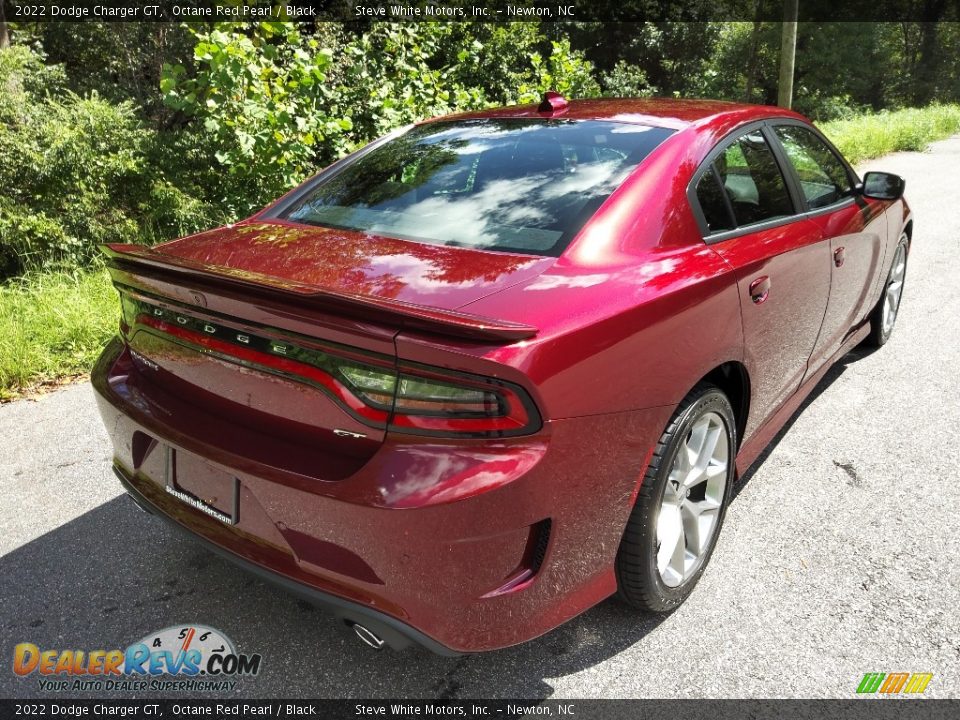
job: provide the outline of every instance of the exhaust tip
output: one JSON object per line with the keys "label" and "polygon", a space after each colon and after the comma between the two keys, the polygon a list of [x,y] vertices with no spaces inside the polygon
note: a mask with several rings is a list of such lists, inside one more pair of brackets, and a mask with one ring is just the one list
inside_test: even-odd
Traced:
{"label": "exhaust tip", "polygon": [[132,496],[128,491],[127,496],[138,510],[145,514],[151,515],[152,513],[141,505],[133,495]]}
{"label": "exhaust tip", "polygon": [[354,623],[352,627],[356,635],[363,643],[376,650],[380,650],[385,646],[385,641],[372,631],[364,626],[357,623]]}

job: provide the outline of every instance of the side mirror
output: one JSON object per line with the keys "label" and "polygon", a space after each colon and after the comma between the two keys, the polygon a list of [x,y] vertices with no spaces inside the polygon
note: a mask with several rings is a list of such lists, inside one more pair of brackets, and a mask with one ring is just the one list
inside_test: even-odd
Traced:
{"label": "side mirror", "polygon": [[862,194],[866,197],[881,200],[897,200],[903,196],[905,187],[905,179],[895,174],[883,172],[872,171],[865,174],[862,185]]}

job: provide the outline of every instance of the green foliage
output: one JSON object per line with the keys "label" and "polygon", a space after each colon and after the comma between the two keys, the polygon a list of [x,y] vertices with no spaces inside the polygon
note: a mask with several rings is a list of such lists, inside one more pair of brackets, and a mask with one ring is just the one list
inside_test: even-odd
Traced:
{"label": "green foliage", "polygon": [[[886,28],[882,23],[829,23],[814,25],[802,24],[798,39],[795,85],[796,109],[820,120],[836,119],[862,112],[864,106],[880,107],[884,105],[884,83],[893,73],[889,48],[884,47],[887,41]],[[837,68],[850,68],[850,72],[840,72]]]}
{"label": "green foliage", "polygon": [[185,24],[122,22],[118,23],[66,22],[48,22],[34,26],[34,42],[42,44],[48,62],[67,71],[70,89],[80,95],[87,95],[93,92],[113,103],[132,101],[149,120],[165,121],[170,113],[164,109],[158,89],[162,64],[171,57],[183,57],[192,50],[193,40]]}
{"label": "green foliage", "polygon": [[[480,88],[464,86],[451,64],[432,65],[431,61],[440,55],[440,48],[452,37],[452,26],[446,23],[424,23],[392,24],[380,23],[345,45],[342,50],[345,60],[338,93],[342,104],[353,117],[356,126],[351,138],[354,145],[363,144],[392,129],[432,116],[481,107],[488,104]],[[467,63],[476,47],[471,47],[457,54]]]}
{"label": "green foliage", "polygon": [[[576,23],[562,30],[568,34],[572,47],[583,52],[586,59],[593,63],[605,95],[620,95],[634,84],[624,85],[624,69],[638,68],[644,73],[645,87],[656,88],[658,93],[670,96],[694,96],[705,95],[706,80],[724,67],[713,62],[722,28],[730,23],[684,22],[605,23]],[[608,82],[619,82],[618,88],[609,87]],[[689,12],[694,16],[697,10],[691,6]]]}
{"label": "green foliage", "polygon": [[63,91],[67,85],[67,76],[63,66],[46,64],[44,56],[23,46],[11,46],[0,53],[0,110],[7,118],[18,109],[18,104],[23,96],[42,96],[48,93],[57,94]]}
{"label": "green foliage", "polygon": [[117,328],[118,306],[117,297],[104,270],[76,273],[52,272],[28,275],[0,286],[0,399],[7,399],[38,384],[57,381],[69,376],[87,372],[105,343]]}
{"label": "green foliage", "polygon": [[555,90],[567,97],[584,98],[596,97],[600,95],[600,86],[593,76],[593,65],[584,57],[583,53],[572,49],[568,37],[558,41],[552,41],[549,55],[544,57],[537,53],[532,54],[530,60],[534,75],[532,79],[521,84],[518,90],[519,102],[538,102],[547,90]]}
{"label": "green foliage", "polygon": [[344,133],[352,128],[351,118],[333,113],[334,98],[327,80],[327,70],[331,64],[332,50],[319,47],[315,39],[304,39],[295,25],[268,21],[245,31],[226,26],[207,32],[197,31],[193,55],[198,71],[191,77],[183,64],[164,64],[160,85],[166,104],[202,123],[203,136],[217,162],[228,172],[214,200],[230,215],[243,215],[281,194],[303,178],[320,157],[330,159],[348,148]]}
{"label": "green foliage", "polygon": [[820,91],[811,91],[805,87],[800,87],[798,91],[799,95],[794,105],[795,110],[820,122],[844,119],[852,119],[866,114],[869,110],[855,102],[850,95],[827,95]]}
{"label": "green foliage", "polygon": [[601,84],[604,89],[604,95],[610,97],[649,97],[655,94],[656,89],[650,85],[645,72],[640,66],[620,60],[611,71],[603,74],[601,78]]}
{"label": "green foliage", "polygon": [[960,105],[933,105],[926,108],[890,111],[820,124],[820,128],[851,162],[855,163],[896,151],[922,151],[931,142],[948,137],[960,131]]}
{"label": "green foliage", "polygon": [[[131,195],[140,184],[146,133],[130,104],[111,105],[93,94],[85,99],[67,91],[57,99],[41,95],[43,76],[30,74],[39,59],[17,48],[14,53],[2,52],[0,83],[8,90],[0,107],[0,185],[7,190],[0,197],[0,259],[8,272],[57,264],[80,264],[92,257],[96,243],[120,241],[136,234],[136,224],[127,211],[134,201]],[[61,79],[58,72],[47,75],[55,83]]]}
{"label": "green foliage", "polygon": [[225,25],[208,32],[196,32],[192,74],[186,64],[164,65],[160,87],[168,106],[183,113],[203,127],[203,137],[215,160],[227,173],[213,201],[232,216],[243,215],[267,203],[331,161],[391,129],[433,115],[483,106],[487,102],[479,88],[464,86],[451,65],[436,67],[431,63],[452,33],[452,26],[441,23],[405,24],[378,24],[353,39],[331,34],[325,38],[334,47],[323,47],[317,38],[305,36],[297,24],[273,22],[244,27]]}
{"label": "green foliage", "polygon": [[515,23],[482,23],[478,24],[450,23],[447,37],[439,45],[431,62],[432,66],[446,67],[451,81],[467,88],[482,88],[486,103],[495,106],[517,104],[520,86],[533,80],[531,58],[535,53],[541,56],[553,48],[537,22],[519,22]]}
{"label": "green foliage", "polygon": [[779,57],[779,23],[732,22],[723,24],[716,37],[712,53],[712,60],[701,76],[701,95],[755,103],[775,102]]}
{"label": "green foliage", "polygon": [[196,199],[198,195],[177,171],[190,152],[174,155],[178,142],[168,142],[147,126],[131,102],[110,103],[93,92],[82,98],[63,87],[66,80],[62,67],[45,65],[41,56],[20,46],[0,52],[0,184],[6,190],[0,197],[0,278],[39,268],[83,266],[96,256],[98,243],[144,241],[194,231],[218,219],[207,204]]}
{"label": "green foliage", "polygon": [[[822,121],[852,116],[870,108],[877,109],[902,102],[903,92],[896,86],[903,70],[897,53],[901,41],[901,25],[891,23],[800,23],[798,30],[794,95],[794,108],[804,114]],[[780,60],[781,22],[731,22],[718,24],[718,32],[708,39],[711,57],[695,75],[699,79],[692,82],[694,92],[703,96],[765,104],[776,104]],[[838,72],[836,68],[850,68],[850,72]]]}

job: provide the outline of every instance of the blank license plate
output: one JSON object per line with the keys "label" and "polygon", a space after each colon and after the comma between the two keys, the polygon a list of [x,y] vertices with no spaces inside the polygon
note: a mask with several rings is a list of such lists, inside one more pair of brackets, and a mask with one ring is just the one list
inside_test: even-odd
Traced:
{"label": "blank license plate", "polygon": [[229,525],[235,525],[239,519],[239,479],[229,473],[209,465],[198,457],[186,452],[167,447],[165,466],[165,487],[167,492],[195,508]]}

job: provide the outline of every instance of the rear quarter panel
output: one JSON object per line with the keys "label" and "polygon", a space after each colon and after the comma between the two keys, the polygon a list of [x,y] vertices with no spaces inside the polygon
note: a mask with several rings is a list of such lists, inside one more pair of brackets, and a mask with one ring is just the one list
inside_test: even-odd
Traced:
{"label": "rear quarter panel", "polygon": [[396,341],[399,358],[418,359],[442,349],[468,365],[479,361],[516,370],[525,378],[546,420],[676,405],[701,377],[724,362],[742,359],[743,343],[737,288],[729,266],[715,251],[703,243],[685,193],[700,154],[710,149],[692,128],[673,135],[652,153],[598,211],[555,265],[536,278],[468,304],[461,310],[480,315],[521,321],[540,328],[535,338],[510,345],[480,347],[464,343],[442,343],[401,332]]}
{"label": "rear quarter panel", "polygon": [[[697,380],[719,364],[742,356],[742,334],[736,287],[723,260],[707,247],[654,252],[638,265],[588,273],[572,272],[562,262],[536,280],[502,294],[492,296],[470,306],[472,311],[498,317],[521,306],[527,321],[543,329],[534,340],[485,350],[485,359],[516,368],[536,386],[545,418],[557,419],[677,404]],[[398,336],[398,353],[401,358],[411,351],[408,337]]]}

